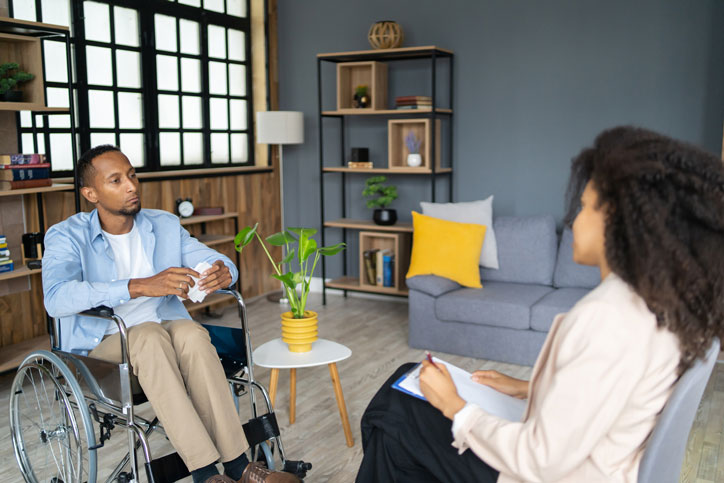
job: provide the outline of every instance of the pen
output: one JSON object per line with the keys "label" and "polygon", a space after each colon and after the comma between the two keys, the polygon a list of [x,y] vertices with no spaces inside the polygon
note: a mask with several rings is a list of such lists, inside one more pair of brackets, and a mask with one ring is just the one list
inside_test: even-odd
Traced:
{"label": "pen", "polygon": [[426,351],[426,355],[427,359],[432,365],[438,369],[440,368],[434,363],[434,362],[429,351]]}

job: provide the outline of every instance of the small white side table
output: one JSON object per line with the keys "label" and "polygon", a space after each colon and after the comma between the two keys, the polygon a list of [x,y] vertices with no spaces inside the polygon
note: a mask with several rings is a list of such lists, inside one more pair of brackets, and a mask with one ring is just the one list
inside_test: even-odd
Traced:
{"label": "small white side table", "polygon": [[274,405],[279,374],[279,369],[290,369],[290,405],[289,414],[290,424],[295,423],[296,377],[296,368],[311,367],[328,364],[346,440],[347,446],[352,447],[354,443],[336,363],[350,357],[352,352],[349,348],[341,344],[324,339],[319,339],[312,344],[312,350],[304,353],[289,352],[288,345],[278,338],[265,343],[252,352],[254,364],[271,369],[269,393],[272,405]]}

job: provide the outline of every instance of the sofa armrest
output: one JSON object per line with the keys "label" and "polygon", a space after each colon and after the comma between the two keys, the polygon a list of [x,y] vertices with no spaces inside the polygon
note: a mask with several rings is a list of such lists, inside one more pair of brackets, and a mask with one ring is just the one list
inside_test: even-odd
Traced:
{"label": "sofa armrest", "polygon": [[407,279],[406,282],[408,288],[420,291],[432,296],[437,297],[443,294],[462,287],[458,283],[446,278],[433,275],[419,275]]}

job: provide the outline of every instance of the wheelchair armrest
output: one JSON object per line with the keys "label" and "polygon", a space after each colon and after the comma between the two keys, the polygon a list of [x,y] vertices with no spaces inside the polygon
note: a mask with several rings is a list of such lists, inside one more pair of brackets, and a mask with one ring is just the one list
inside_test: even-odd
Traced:
{"label": "wheelchair armrest", "polygon": [[79,314],[81,315],[106,318],[111,318],[114,314],[113,308],[101,305],[82,312]]}

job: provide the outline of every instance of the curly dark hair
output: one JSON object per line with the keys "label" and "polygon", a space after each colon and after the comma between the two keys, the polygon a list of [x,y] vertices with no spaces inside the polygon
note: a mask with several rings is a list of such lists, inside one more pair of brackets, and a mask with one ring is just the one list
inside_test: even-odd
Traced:
{"label": "curly dark hair", "polygon": [[632,287],[645,301],[657,318],[659,327],[665,327],[678,337],[681,351],[680,374],[698,358],[703,358],[714,337],[724,338],[724,163],[715,156],[691,145],[645,129],[630,127],[617,127],[605,131],[596,138],[593,147],[585,149],[572,161],[571,176],[567,193],[567,223],[571,223],[579,209],[581,193],[590,180],[606,213],[605,244],[606,257],[610,268]]}

